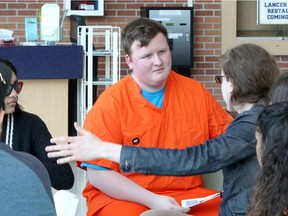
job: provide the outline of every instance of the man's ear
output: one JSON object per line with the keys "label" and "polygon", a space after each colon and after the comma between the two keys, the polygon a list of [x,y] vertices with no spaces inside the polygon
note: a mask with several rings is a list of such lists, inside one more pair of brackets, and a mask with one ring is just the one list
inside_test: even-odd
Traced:
{"label": "man's ear", "polygon": [[125,58],[126,63],[131,70],[133,70],[134,67],[133,62],[129,55],[127,54],[126,53]]}

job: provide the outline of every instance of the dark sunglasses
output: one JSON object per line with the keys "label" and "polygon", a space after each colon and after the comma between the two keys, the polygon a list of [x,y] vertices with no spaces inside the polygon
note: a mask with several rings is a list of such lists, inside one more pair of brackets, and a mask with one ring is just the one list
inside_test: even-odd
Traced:
{"label": "dark sunglasses", "polygon": [[229,80],[229,76],[225,75],[216,75],[215,78],[215,82],[219,84],[222,84],[223,79],[225,76],[228,82]]}
{"label": "dark sunglasses", "polygon": [[9,96],[14,88],[14,90],[15,90],[18,95],[21,91],[24,83],[23,82],[19,82],[17,81],[13,84],[8,85],[8,87],[6,91],[6,96]]}

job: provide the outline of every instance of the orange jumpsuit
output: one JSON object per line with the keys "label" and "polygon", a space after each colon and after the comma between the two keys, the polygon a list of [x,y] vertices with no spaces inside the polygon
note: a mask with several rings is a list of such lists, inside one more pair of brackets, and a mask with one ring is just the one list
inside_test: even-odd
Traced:
{"label": "orange jumpsuit", "polygon": [[[102,93],[86,116],[84,128],[98,136],[104,140],[125,145],[135,145],[141,147],[185,148],[185,147],[202,143],[206,140],[216,137],[225,131],[227,125],[232,119],[230,115],[220,106],[212,96],[199,82],[183,76],[171,71],[166,84],[162,109],[160,109],[149,102],[141,95],[141,90],[132,77],[128,75]],[[89,162],[110,168],[120,173],[148,190],[158,194],[167,195],[175,198],[180,204],[182,199],[189,199],[195,197],[203,197],[217,192],[209,189],[202,188],[202,180],[200,175],[183,177],[146,175],[135,173],[124,173],[119,170],[119,164],[106,160],[89,161]],[[114,199],[103,193],[88,182],[82,194],[85,198],[88,206],[88,215],[119,216],[127,216],[138,215],[142,212],[147,210],[147,207],[135,203]],[[218,211],[221,199],[219,198],[199,205],[192,208],[191,213],[196,216],[218,215]],[[117,184],[115,181],[110,184]]]}

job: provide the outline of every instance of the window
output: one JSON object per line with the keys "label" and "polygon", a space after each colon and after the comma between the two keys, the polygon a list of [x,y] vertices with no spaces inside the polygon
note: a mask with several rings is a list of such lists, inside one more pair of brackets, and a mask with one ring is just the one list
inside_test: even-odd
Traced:
{"label": "window", "polygon": [[227,49],[239,44],[246,43],[254,43],[259,45],[266,49],[273,55],[287,55],[287,49],[284,48],[288,46],[288,25],[257,25],[256,21],[257,19],[257,0],[222,0],[222,52],[225,52]]}

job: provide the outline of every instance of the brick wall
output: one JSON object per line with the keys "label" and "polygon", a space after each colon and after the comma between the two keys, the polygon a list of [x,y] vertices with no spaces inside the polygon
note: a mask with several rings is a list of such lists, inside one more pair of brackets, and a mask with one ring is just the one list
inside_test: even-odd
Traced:
{"label": "brick wall", "polygon": [[[221,51],[221,0],[194,0],[194,66],[191,70],[191,77],[202,82],[205,86],[216,98],[224,107],[224,105],[221,94],[220,86],[214,82],[214,75],[219,73],[217,59]],[[187,6],[187,0],[129,0],[125,1],[121,0],[104,0],[105,16],[101,17],[87,17],[86,23],[89,25],[109,25],[122,27],[129,21],[140,15],[140,6]],[[62,9],[63,5],[63,0],[7,0],[5,2],[1,1],[0,4],[0,28],[4,28],[14,30],[14,35],[18,43],[19,42],[25,41],[24,18],[28,16],[38,16],[39,10],[44,3],[58,3]],[[276,58],[281,69],[288,69],[288,58],[279,56]],[[65,22],[63,36],[64,34],[64,41],[69,41],[69,31],[70,23],[68,17]],[[127,68],[123,60],[121,68]],[[123,70],[122,74],[124,74],[128,71]]]}

